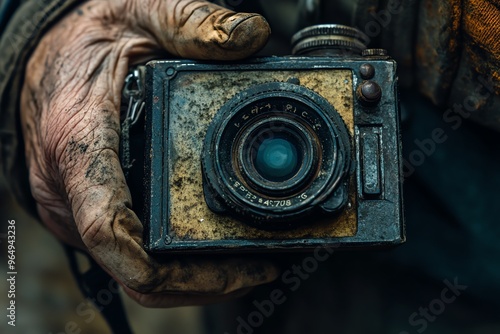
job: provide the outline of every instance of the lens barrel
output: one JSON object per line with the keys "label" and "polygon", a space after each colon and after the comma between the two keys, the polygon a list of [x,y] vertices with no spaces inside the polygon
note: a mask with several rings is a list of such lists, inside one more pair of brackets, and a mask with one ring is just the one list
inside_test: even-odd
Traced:
{"label": "lens barrel", "polygon": [[253,226],[264,229],[274,229],[287,228],[297,223],[299,218],[316,209],[320,203],[331,197],[349,171],[351,156],[350,138],[346,127],[341,118],[328,101],[316,93],[304,87],[291,83],[273,82],[255,86],[241,92],[221,107],[211,123],[205,139],[202,159],[205,195],[208,206],[217,211],[224,207],[228,213]]}

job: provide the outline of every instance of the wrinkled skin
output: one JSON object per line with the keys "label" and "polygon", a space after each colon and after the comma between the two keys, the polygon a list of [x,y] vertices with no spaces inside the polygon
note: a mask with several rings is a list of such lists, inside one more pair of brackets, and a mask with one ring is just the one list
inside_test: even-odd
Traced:
{"label": "wrinkled skin", "polygon": [[200,1],[166,0],[93,0],[85,3],[66,16],[47,32],[31,56],[27,67],[21,99],[21,113],[32,194],[37,202],[37,209],[45,225],[61,240],[88,251],[99,264],[119,282],[130,296],[142,305],[153,307],[164,307],[199,304],[224,300],[246,292],[250,287],[268,282],[276,278],[277,272],[272,264],[247,258],[209,257],[170,257],[160,260],[152,258],[143,250],[142,225],[133,211],[131,200],[118,157],[120,130],[119,116],[121,91],[129,66],[153,58],[164,56],[165,51],[174,56],[205,59],[238,59],[250,55],[264,45],[269,35],[269,27],[263,18],[255,14],[236,14],[217,6]]}

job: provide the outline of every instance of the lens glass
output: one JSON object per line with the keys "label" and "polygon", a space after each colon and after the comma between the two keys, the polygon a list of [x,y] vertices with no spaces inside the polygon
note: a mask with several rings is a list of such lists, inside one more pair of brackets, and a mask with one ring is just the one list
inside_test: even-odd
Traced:
{"label": "lens glass", "polygon": [[285,196],[297,192],[301,187],[310,182],[317,170],[318,148],[314,146],[317,141],[304,125],[295,117],[284,114],[276,114],[272,117],[264,117],[242,131],[234,142],[233,147],[234,170],[241,171],[241,177],[250,188],[268,196]]}
{"label": "lens glass", "polygon": [[254,159],[254,165],[256,170],[263,178],[273,182],[281,182],[289,179],[296,174],[301,164],[301,159],[295,143],[288,138],[282,136],[263,140],[257,149],[257,152]]}

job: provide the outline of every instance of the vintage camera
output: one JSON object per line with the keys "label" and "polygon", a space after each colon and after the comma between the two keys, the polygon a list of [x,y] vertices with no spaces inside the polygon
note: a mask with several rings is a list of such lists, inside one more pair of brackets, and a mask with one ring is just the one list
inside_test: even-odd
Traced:
{"label": "vintage camera", "polygon": [[367,39],[358,29],[337,25],[320,25],[307,28],[297,33],[292,40],[294,56],[257,58],[240,62],[210,62],[183,60],[164,60],[148,62],[145,72],[145,145],[131,151],[144,153],[144,175],[133,177],[145,180],[133,189],[135,203],[145,208],[142,218],[145,225],[145,248],[152,252],[183,252],[224,251],[237,252],[308,249],[320,246],[349,247],[385,246],[402,243],[405,239],[402,209],[401,160],[396,64],[382,49],[366,49],[364,43]]}

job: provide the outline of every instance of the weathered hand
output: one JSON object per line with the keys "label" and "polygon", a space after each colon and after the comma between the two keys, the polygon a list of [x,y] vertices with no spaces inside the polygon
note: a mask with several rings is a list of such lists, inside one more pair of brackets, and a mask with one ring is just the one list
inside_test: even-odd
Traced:
{"label": "weathered hand", "polygon": [[130,65],[162,55],[165,51],[176,56],[204,59],[237,59],[250,55],[263,46],[269,36],[269,28],[265,20],[257,14],[237,14],[204,1],[182,0],[89,0],[66,16],[47,32],[32,55],[27,66],[21,100],[21,117],[25,141],[31,188],[41,219],[54,234],[65,242],[86,249],[105,270],[113,276],[135,300],[144,305],[163,307],[205,303],[226,299],[251,287],[273,280],[278,273],[270,263],[233,258],[170,257],[161,261],[151,258],[142,248],[142,225],[132,210],[130,194],[121,169],[118,155],[120,131],[119,113],[122,86]]}

